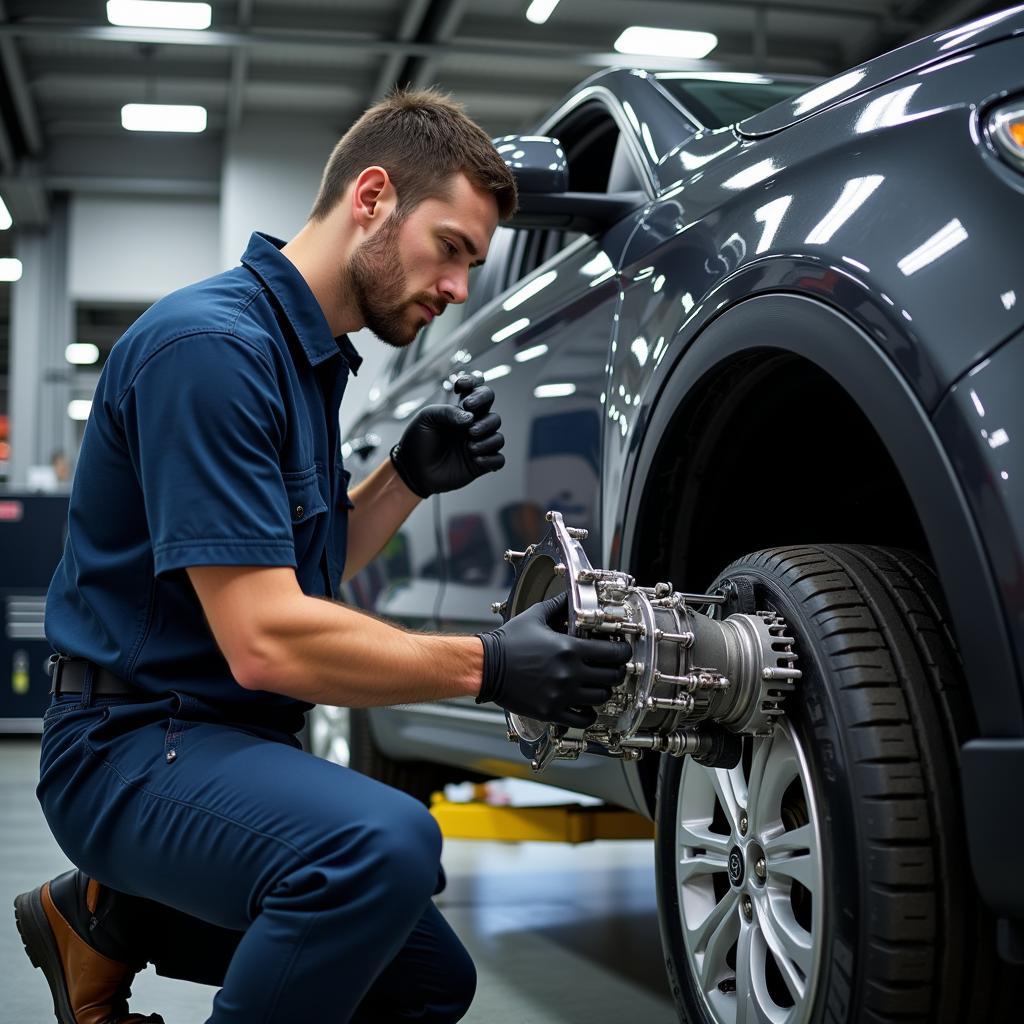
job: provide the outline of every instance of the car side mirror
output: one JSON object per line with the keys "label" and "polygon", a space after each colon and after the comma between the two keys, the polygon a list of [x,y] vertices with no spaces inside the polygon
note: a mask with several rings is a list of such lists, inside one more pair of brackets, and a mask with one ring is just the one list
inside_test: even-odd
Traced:
{"label": "car side mirror", "polygon": [[568,191],[569,171],[566,155],[559,141],[551,137],[510,135],[492,140],[497,151],[512,172],[517,184],[519,204],[517,212],[505,225],[514,229],[544,228],[599,234],[645,203],[647,196],[643,192],[609,193]]}
{"label": "car side mirror", "polygon": [[564,193],[568,190],[569,180],[568,164],[563,148],[557,139],[541,136],[509,135],[492,140],[495,148],[515,177],[520,200],[525,196],[536,194]]}

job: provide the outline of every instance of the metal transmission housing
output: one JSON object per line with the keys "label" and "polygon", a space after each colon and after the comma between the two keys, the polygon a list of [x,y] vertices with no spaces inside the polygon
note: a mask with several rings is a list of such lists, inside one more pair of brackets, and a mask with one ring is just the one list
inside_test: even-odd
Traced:
{"label": "metal transmission housing", "polygon": [[[506,619],[565,589],[569,594],[567,631],[573,636],[629,640],[634,652],[624,681],[598,710],[596,722],[584,730],[570,729],[506,712],[509,740],[516,743],[538,773],[555,758],[576,759],[585,751],[636,760],[647,749],[678,756],[689,754],[713,760],[720,755],[722,733],[767,735],[782,712],[784,699],[801,676],[783,618],[773,611],[731,615],[722,621],[696,611],[691,605],[723,605],[725,595],[694,595],[674,592],[669,582],[640,588],[628,573],[593,568],[581,546],[587,531],[566,526],[558,511],[545,514],[550,527],[543,539],[523,552],[506,551],[505,557],[515,568],[515,580],[507,600],[491,607]],[[715,727],[700,729],[701,723],[718,723]]]}

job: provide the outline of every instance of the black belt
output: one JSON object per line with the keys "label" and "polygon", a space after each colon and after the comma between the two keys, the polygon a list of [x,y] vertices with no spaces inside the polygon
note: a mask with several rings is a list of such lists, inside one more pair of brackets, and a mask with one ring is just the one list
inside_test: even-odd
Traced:
{"label": "black belt", "polygon": [[[59,655],[54,655],[49,659],[48,670],[51,676],[51,693],[58,696],[64,694],[81,694],[84,689],[86,667],[91,663],[87,660]],[[139,694],[138,688],[134,687],[107,670],[93,664],[92,694],[96,695],[109,696]]]}

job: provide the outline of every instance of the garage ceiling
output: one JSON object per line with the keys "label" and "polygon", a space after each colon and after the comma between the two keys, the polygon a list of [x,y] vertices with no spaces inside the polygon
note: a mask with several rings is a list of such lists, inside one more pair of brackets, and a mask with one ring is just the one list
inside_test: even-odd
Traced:
{"label": "garage ceiling", "polygon": [[[204,32],[119,28],[107,24],[104,0],[0,0],[0,190],[20,226],[45,222],[49,193],[67,190],[216,196],[225,144],[233,132],[309,120],[341,133],[368,104],[396,83],[437,84],[453,92],[494,135],[528,127],[575,82],[603,66],[624,61],[611,50],[615,38],[630,24],[713,31],[720,45],[702,62],[661,62],[658,66],[716,68],[830,75],[910,39],[1004,6],[975,0],[719,0],[562,0],[546,24],[536,26],[525,19],[526,0],[212,0],[213,25]],[[139,102],[200,103],[209,109],[209,129],[200,136],[137,135],[120,128],[120,105]]]}

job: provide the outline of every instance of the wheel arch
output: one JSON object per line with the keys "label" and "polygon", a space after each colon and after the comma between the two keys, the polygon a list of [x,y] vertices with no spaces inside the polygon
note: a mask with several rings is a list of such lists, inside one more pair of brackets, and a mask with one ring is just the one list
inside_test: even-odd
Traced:
{"label": "wheel arch", "polygon": [[[688,573],[672,583],[693,590],[710,583],[707,567],[719,568],[750,549],[788,542],[858,542],[917,547],[936,569],[949,609],[981,735],[1005,735],[1020,730],[1024,721],[1015,665],[1004,618],[986,554],[963,492],[927,415],[886,354],[862,329],[833,307],[799,294],[775,293],[750,297],[726,309],[704,328],[665,377],[653,406],[613,528],[620,538],[623,561],[637,577],[663,578],[671,568]],[[818,519],[815,536],[769,537],[770,527],[783,521],[804,487],[833,484],[837,469],[824,458],[800,473],[800,458],[834,445],[848,455],[862,442],[869,447],[855,467],[872,467],[878,504],[862,503],[865,514],[854,537],[833,535],[854,521],[849,503]],[[706,461],[729,442],[728,431],[740,431],[740,441],[761,445],[754,456],[771,470],[754,481],[778,480],[767,494],[763,485],[752,506],[743,481],[732,481],[733,493],[722,494],[723,477],[698,478],[681,499],[683,518],[690,517],[690,535],[681,537],[665,529],[666,515],[675,516],[678,503],[669,506],[664,497],[688,452],[708,443],[704,430],[713,432],[711,453],[696,453]],[[828,396],[795,393],[827,422],[804,418],[767,388],[788,376],[834,389]],[[752,418],[767,432],[763,438],[743,438],[744,424]],[[721,537],[697,532],[725,522]],[[772,515],[757,517],[763,502],[773,502]],[[804,530],[807,517],[796,516],[795,527]],[[793,388],[781,388],[781,397],[793,397]],[[814,507],[820,514],[823,498],[819,492]]]}

